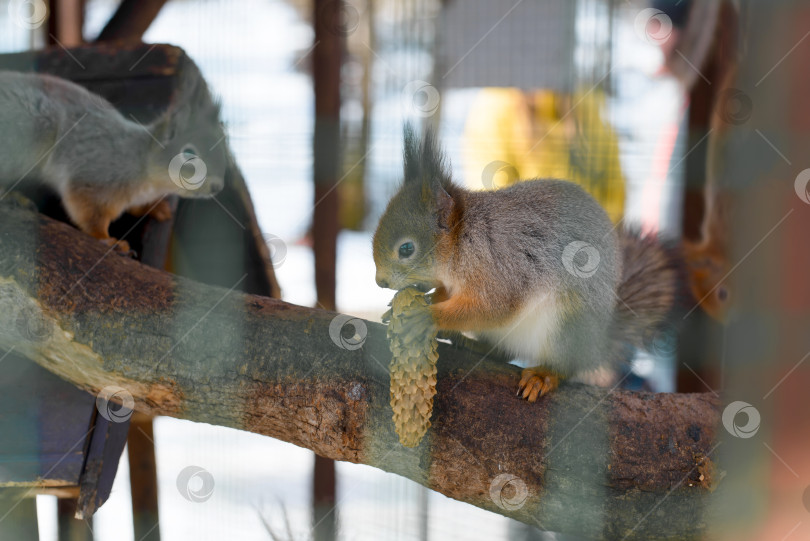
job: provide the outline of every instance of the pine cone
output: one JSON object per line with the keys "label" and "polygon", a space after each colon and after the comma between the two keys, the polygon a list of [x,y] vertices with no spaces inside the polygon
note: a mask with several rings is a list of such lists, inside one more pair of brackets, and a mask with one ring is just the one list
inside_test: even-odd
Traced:
{"label": "pine cone", "polygon": [[431,424],[430,419],[433,407],[433,398],[436,392],[437,328],[432,319],[424,293],[412,287],[397,292],[392,301],[391,320],[387,331],[392,357],[390,368],[390,401],[393,411],[393,419],[401,444],[407,447],[417,446]]}

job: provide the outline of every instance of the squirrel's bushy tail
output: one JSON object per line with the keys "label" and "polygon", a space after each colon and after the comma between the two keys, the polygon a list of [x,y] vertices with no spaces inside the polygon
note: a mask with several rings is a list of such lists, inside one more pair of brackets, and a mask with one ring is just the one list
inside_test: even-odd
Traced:
{"label": "squirrel's bushy tail", "polygon": [[642,234],[635,230],[622,230],[619,235],[623,261],[622,278],[617,292],[618,298],[616,309],[616,336],[623,344],[645,349],[657,348],[656,342],[673,339],[672,334],[687,297],[685,271],[680,244],[676,241],[663,240],[654,234]]}

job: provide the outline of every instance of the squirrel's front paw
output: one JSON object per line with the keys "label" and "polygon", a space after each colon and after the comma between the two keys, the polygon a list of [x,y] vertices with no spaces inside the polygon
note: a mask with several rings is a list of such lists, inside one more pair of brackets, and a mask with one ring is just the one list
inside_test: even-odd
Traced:
{"label": "squirrel's front paw", "polygon": [[522,376],[519,385],[518,394],[522,394],[522,398],[526,399],[530,402],[535,402],[539,395],[540,397],[556,389],[559,384],[559,376],[540,367],[525,368],[522,372]]}

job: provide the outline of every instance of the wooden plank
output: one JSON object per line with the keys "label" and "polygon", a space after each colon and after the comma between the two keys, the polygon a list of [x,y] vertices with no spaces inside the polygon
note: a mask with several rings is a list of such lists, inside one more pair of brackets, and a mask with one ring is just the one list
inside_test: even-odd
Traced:
{"label": "wooden plank", "polygon": [[76,518],[89,518],[106,501],[110,494],[120,458],[126,443],[129,426],[129,422],[112,422],[97,413],[95,417],[94,430],[85,454],[85,462],[79,481],[80,489],[76,513]]}

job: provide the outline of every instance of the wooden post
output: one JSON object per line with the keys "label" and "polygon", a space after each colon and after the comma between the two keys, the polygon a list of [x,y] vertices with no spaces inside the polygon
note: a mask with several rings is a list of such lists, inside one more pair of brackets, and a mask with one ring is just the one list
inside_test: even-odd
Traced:
{"label": "wooden post", "polygon": [[[313,23],[314,27],[313,82],[315,101],[315,119],[313,145],[314,184],[313,243],[315,266],[315,277],[318,306],[328,310],[335,310],[336,264],[339,201],[337,187],[340,165],[340,79],[341,61],[344,43],[340,20],[344,8],[342,0],[316,0],[314,4]],[[336,523],[334,508],[336,495],[335,466],[333,461],[316,455],[313,484],[313,501],[314,539],[319,540],[335,539]]]}
{"label": "wooden post", "polygon": [[144,34],[157,16],[167,0],[122,0],[118,8],[97,37],[95,41],[132,40],[141,40]]}
{"label": "wooden post", "polygon": [[157,476],[153,429],[153,417],[135,411],[130,421],[130,430],[127,442],[128,457],[129,461],[132,507],[135,539],[142,541],[159,541],[160,537],[159,527],[155,527],[159,520],[158,509]]}
{"label": "wooden post", "polygon": [[318,302],[324,309],[335,309],[335,274],[338,221],[338,194],[336,188],[340,167],[340,74],[343,40],[339,28],[336,24],[343,2],[330,0],[316,0],[314,6],[315,46],[313,52],[313,81],[315,100],[315,118],[313,148],[314,181],[313,244],[315,263],[315,276]]}
{"label": "wooden post", "polygon": [[82,44],[84,40],[82,32],[84,19],[84,0],[55,0],[50,3],[50,13],[47,25],[47,43],[51,45],[59,45],[63,47],[74,47]]}
{"label": "wooden post", "polygon": [[89,523],[92,519],[88,518],[87,523],[83,520],[76,519],[75,516],[77,509],[77,500],[74,496],[69,498],[59,498],[57,501],[58,529],[59,539],[66,541],[93,541],[93,533]]}
{"label": "wooden post", "polygon": [[17,540],[21,541],[38,540],[36,499],[32,497],[25,497],[24,489],[3,489],[0,493],[0,533],[0,539]]}

